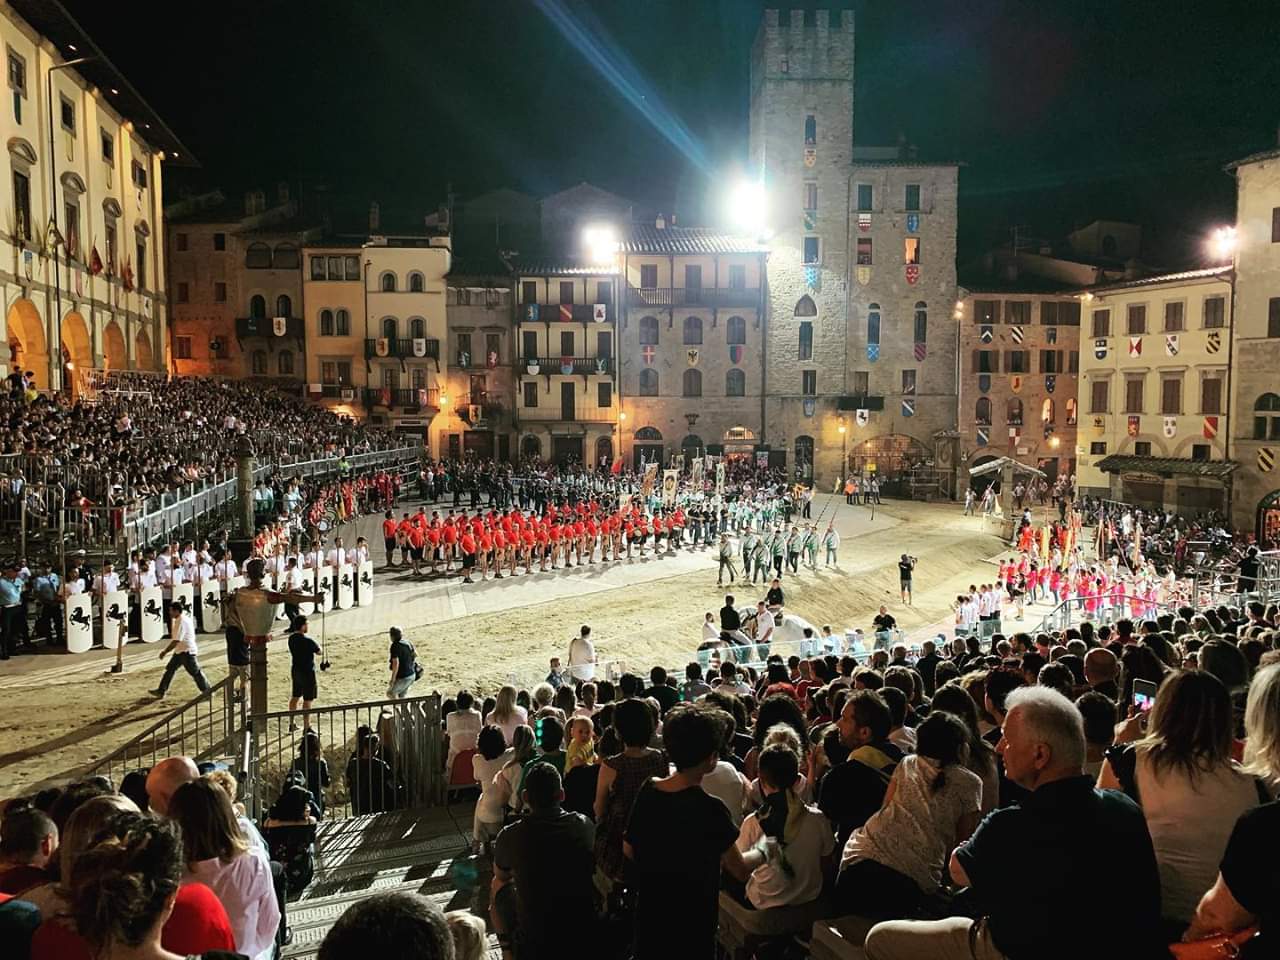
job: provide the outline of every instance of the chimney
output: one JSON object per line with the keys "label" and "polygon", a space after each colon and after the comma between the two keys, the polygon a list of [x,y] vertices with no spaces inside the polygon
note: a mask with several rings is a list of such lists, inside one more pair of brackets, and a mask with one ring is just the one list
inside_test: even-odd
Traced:
{"label": "chimney", "polygon": [[1130,280],[1138,279],[1141,272],[1139,262],[1132,258],[1125,261],[1124,268],[1124,280]]}
{"label": "chimney", "polygon": [[666,222],[662,214],[659,213],[655,221],[655,225],[656,229],[661,230],[666,229]]}
{"label": "chimney", "polygon": [[369,233],[378,233],[380,224],[380,210],[379,205],[376,201],[370,202],[369,213]]}
{"label": "chimney", "polygon": [[277,183],[277,201],[279,205],[287,205],[290,201],[290,188],[288,182],[282,181]]}
{"label": "chimney", "polygon": [[669,219],[670,219],[670,226],[675,227],[677,223],[676,215],[673,211]]}

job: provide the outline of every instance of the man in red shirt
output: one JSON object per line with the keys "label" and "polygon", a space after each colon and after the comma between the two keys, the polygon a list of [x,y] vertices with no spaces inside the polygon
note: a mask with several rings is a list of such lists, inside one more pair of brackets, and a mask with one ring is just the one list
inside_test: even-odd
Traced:
{"label": "man in red shirt", "polygon": [[463,583],[474,583],[471,573],[476,564],[477,542],[475,537],[469,528],[464,528],[459,541],[462,554],[462,563]]}
{"label": "man in red shirt", "polygon": [[398,525],[394,518],[393,511],[387,509],[382,524],[382,529],[386,554],[386,564],[388,568],[394,567],[394,553],[397,543],[397,535]]}

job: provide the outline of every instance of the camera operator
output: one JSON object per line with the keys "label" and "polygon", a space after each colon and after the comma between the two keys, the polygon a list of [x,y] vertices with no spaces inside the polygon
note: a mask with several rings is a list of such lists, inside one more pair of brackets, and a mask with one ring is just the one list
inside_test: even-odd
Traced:
{"label": "camera operator", "polygon": [[899,562],[901,601],[908,606],[912,604],[912,575],[918,559],[903,553]]}

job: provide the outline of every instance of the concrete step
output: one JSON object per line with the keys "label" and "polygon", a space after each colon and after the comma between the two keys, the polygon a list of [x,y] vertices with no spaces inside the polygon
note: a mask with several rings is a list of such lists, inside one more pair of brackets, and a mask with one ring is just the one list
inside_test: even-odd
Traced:
{"label": "concrete step", "polygon": [[[424,894],[446,911],[466,909],[487,920],[488,892],[492,866],[487,859],[470,856],[469,843],[473,805],[460,803],[450,807],[396,812],[321,823],[316,835],[318,851],[315,877],[303,895],[288,904],[288,922],[293,931],[293,941],[283,952],[284,960],[314,960],[325,934],[348,907],[371,894],[392,890],[407,890]],[[501,956],[494,936],[489,937],[489,957],[496,960]]]}

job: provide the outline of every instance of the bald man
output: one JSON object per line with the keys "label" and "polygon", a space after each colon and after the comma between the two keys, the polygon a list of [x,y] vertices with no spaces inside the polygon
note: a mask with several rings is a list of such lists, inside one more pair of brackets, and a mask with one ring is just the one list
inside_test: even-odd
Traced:
{"label": "bald man", "polygon": [[150,809],[163,816],[167,816],[169,803],[174,793],[183,785],[199,778],[199,771],[194,761],[190,757],[179,756],[164,759],[155,765],[147,775],[146,788]]}
{"label": "bald man", "polygon": [[1106,696],[1114,702],[1118,702],[1120,695],[1117,679],[1119,674],[1119,662],[1114,653],[1105,648],[1094,648],[1086,653],[1084,660],[1085,679],[1091,689]]}

